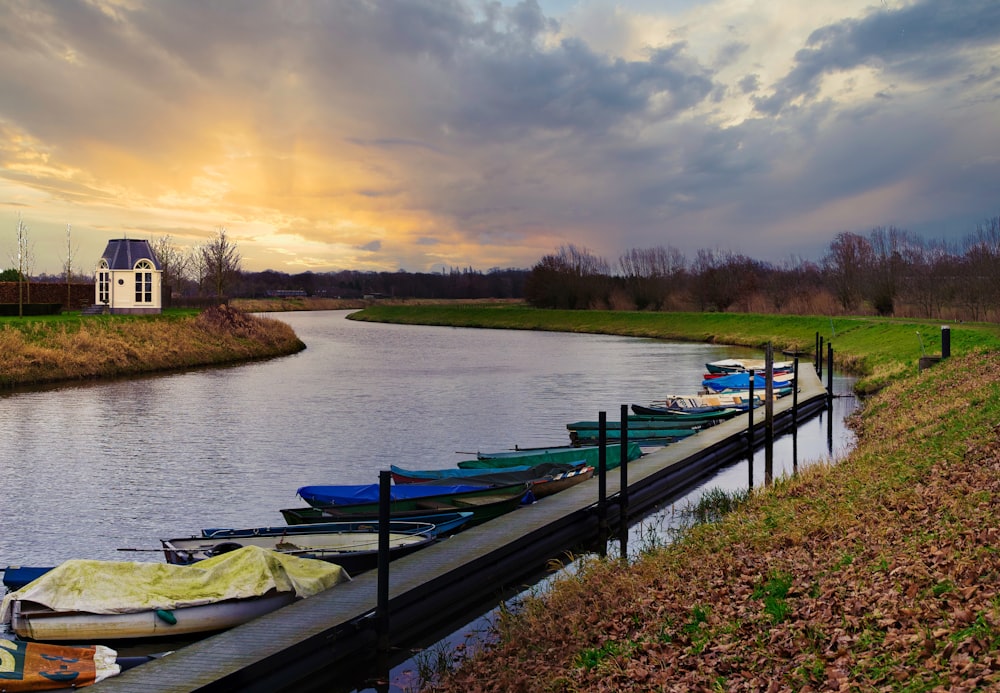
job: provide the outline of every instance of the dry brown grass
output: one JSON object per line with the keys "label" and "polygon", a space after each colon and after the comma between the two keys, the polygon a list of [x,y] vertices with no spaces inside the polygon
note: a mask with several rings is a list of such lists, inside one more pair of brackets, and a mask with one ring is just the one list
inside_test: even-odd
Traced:
{"label": "dry brown grass", "polygon": [[816,467],[752,496],[745,507],[716,524],[696,526],[680,541],[626,568],[615,562],[592,562],[581,575],[559,581],[547,595],[530,599],[520,613],[500,619],[500,642],[427,690],[442,691],[967,691],[1000,689],[1000,363],[994,354],[960,358],[883,391],[856,420],[860,441],[846,461]]}
{"label": "dry brown grass", "polygon": [[8,324],[0,326],[0,387],[12,387],[64,381],[129,375],[266,358],[300,351],[304,346],[288,325],[276,320],[249,316],[235,309],[220,307],[206,310],[197,316],[179,317],[94,316],[73,322]]}

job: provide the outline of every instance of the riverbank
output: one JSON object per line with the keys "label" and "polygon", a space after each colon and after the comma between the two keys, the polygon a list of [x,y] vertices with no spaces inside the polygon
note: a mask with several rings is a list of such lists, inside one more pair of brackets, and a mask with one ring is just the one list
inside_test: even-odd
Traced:
{"label": "riverbank", "polygon": [[0,389],[69,381],[130,376],[204,366],[237,363],[300,352],[305,346],[288,325],[277,320],[253,316],[224,306],[200,312],[180,311],[151,316],[128,315],[84,316],[74,314],[35,319],[0,319]]}
{"label": "riverbank", "polygon": [[528,599],[523,607],[502,617],[496,627],[498,642],[426,690],[439,691],[817,691],[821,690],[950,691],[995,690],[1000,684],[1000,428],[1000,360],[995,352],[959,356],[912,377],[898,380],[870,399],[857,419],[858,442],[851,454],[837,464],[819,465],[753,493],[743,506],[716,523],[694,526],[670,546],[655,549],[631,565],[595,560],[574,576],[558,580],[544,596]]}

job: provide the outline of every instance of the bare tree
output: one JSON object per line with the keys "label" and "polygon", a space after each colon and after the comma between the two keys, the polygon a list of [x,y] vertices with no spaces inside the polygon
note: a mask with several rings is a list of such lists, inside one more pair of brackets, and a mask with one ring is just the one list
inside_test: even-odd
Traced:
{"label": "bare tree", "polygon": [[619,265],[626,285],[637,308],[642,309],[649,307],[656,309],[663,308],[673,288],[685,270],[685,260],[683,254],[674,247],[660,247],[645,249],[631,249],[619,257]]}
{"label": "bare tree", "polygon": [[18,280],[18,291],[19,317],[23,317],[23,308],[25,301],[30,302],[30,286],[25,297],[25,278],[30,264],[28,246],[28,227],[24,222],[21,213],[18,211],[16,227],[16,260]]}
{"label": "bare tree", "polygon": [[834,292],[843,309],[849,312],[856,308],[862,297],[864,280],[872,264],[872,251],[870,242],[862,236],[847,231],[838,234],[830,245],[829,251],[823,260],[823,264],[833,286]]}
{"label": "bare tree", "polygon": [[67,294],[66,309],[72,309],[72,292],[71,288],[73,259],[75,251],[71,241],[71,224],[67,223],[66,228],[66,240],[67,242],[65,264],[64,265]]}
{"label": "bare tree", "polygon": [[239,274],[240,270],[241,258],[236,244],[228,238],[225,227],[220,226],[215,237],[200,249],[203,284],[207,284],[217,298],[225,296],[226,290]]}
{"label": "bare tree", "polygon": [[202,253],[187,254],[175,244],[170,235],[164,235],[153,242],[152,246],[155,256],[161,265],[163,287],[180,290],[181,286],[186,280],[195,263],[193,255],[198,255]]}

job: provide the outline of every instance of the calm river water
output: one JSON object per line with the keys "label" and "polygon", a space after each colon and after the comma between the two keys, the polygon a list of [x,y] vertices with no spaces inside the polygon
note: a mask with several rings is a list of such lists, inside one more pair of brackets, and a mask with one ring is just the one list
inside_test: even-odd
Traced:
{"label": "calm river water", "polygon": [[[617,421],[621,404],[648,403],[671,393],[695,393],[706,361],[739,356],[762,357],[758,350],[596,335],[392,325],[347,321],[348,310],[272,314],[292,326],[308,348],[293,356],[240,366],[0,395],[0,461],[3,467],[4,500],[0,506],[0,565],[52,565],[70,558],[161,561],[158,538],[192,535],[204,527],[241,527],[284,524],[278,509],[305,505],[294,493],[301,485],[377,483],[378,473],[393,463],[412,468],[450,467],[480,451],[568,444],[565,423],[607,415]],[[850,447],[853,438],[842,422],[854,399],[838,399],[834,410],[802,424],[797,438],[798,464],[838,456]],[[720,472],[710,486],[735,489],[751,482],[746,461]],[[775,477],[792,471],[789,437],[776,443]],[[836,377],[835,392],[849,392],[851,382]],[[757,463],[753,473],[755,485],[763,482],[763,463]]]}

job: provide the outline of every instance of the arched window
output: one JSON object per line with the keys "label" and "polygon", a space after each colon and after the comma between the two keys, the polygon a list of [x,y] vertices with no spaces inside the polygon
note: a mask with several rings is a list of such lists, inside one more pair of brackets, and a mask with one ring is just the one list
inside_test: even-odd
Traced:
{"label": "arched window", "polygon": [[110,296],[110,272],[106,261],[102,259],[98,268],[98,303],[103,304],[108,304]]}
{"label": "arched window", "polygon": [[152,276],[153,264],[148,260],[140,260],[135,265],[135,303],[152,303],[153,299],[152,284]]}

